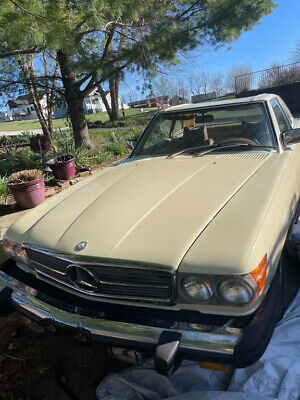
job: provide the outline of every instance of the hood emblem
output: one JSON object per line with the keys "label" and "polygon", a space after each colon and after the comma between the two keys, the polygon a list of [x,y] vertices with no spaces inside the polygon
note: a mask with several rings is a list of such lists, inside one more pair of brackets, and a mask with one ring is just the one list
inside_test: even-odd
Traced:
{"label": "hood emblem", "polygon": [[66,274],[69,280],[72,284],[78,288],[87,292],[93,293],[98,291],[99,287],[96,277],[89,271],[85,268],[80,266],[74,265],[69,265],[66,270]]}
{"label": "hood emblem", "polygon": [[75,251],[80,251],[86,248],[88,244],[87,241],[82,241],[78,243],[74,248]]}

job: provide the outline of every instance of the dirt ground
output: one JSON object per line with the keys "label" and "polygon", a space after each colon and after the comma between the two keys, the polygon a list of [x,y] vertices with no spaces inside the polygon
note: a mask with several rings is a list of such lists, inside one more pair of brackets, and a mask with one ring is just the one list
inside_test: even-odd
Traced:
{"label": "dirt ground", "polygon": [[95,400],[95,388],[110,370],[107,351],[106,347],[98,344],[84,344],[77,341],[66,332],[62,332],[38,334],[32,331],[25,326],[20,315],[15,312],[7,317],[0,319],[0,400],[74,400],[78,399]]}

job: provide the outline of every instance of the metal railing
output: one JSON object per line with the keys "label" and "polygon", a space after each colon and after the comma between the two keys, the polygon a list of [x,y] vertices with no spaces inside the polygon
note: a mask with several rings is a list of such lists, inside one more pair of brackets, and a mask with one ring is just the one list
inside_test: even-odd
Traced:
{"label": "metal railing", "polygon": [[263,89],[286,84],[300,81],[300,61],[295,63],[289,64],[281,66],[275,66],[271,68],[241,75],[235,77],[235,87],[236,93],[241,93],[246,92],[252,90]]}

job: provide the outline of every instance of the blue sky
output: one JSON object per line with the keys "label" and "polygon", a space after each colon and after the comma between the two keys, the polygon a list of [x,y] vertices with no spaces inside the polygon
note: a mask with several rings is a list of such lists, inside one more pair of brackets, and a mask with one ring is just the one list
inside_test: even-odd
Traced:
{"label": "blue sky", "polygon": [[[190,72],[196,73],[202,70],[213,72],[220,72],[224,75],[233,65],[250,64],[254,71],[268,68],[271,64],[275,61],[281,64],[289,63],[291,54],[295,46],[296,42],[300,40],[300,0],[277,0],[277,8],[269,15],[263,18],[258,25],[254,27],[252,31],[244,32],[239,39],[233,42],[230,50],[223,48],[218,50],[210,49],[203,51],[199,51],[199,56],[189,61],[185,59],[184,64],[185,73]],[[134,88],[138,77],[134,75],[127,78],[127,86],[123,85],[121,92],[126,93],[129,88]]]}

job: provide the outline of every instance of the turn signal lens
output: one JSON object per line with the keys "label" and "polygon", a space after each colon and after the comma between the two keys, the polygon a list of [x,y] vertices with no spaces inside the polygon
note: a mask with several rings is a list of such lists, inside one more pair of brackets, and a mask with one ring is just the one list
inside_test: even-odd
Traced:
{"label": "turn signal lens", "polygon": [[258,265],[250,274],[256,283],[259,289],[259,293],[261,293],[264,287],[266,282],[267,270],[267,254],[265,254],[265,255]]}
{"label": "turn signal lens", "polygon": [[3,244],[3,249],[5,253],[8,257],[12,258],[25,264],[29,264],[31,262],[30,261],[27,254],[25,249],[20,245],[10,241],[6,239],[4,239]]}
{"label": "turn signal lens", "polygon": [[15,254],[15,258],[16,260],[21,262],[25,264],[29,264],[30,262],[30,261],[25,250],[22,246],[18,245],[16,245],[14,249]]}
{"label": "turn signal lens", "polygon": [[8,257],[14,258],[15,255],[14,250],[14,243],[11,242],[6,239],[4,239],[3,242],[3,249],[5,253]]}

